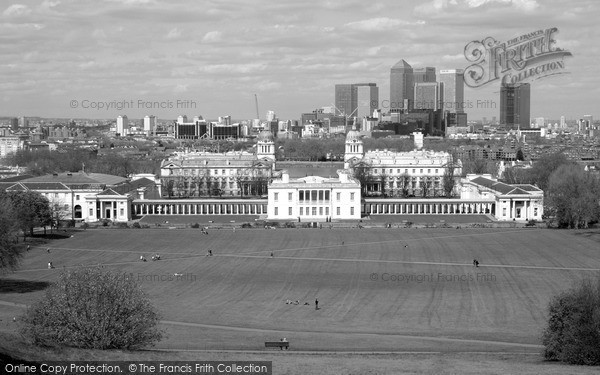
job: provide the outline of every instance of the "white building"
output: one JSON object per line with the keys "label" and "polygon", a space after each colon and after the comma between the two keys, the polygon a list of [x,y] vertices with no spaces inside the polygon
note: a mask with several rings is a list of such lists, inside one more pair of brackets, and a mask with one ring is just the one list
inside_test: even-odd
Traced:
{"label": "white building", "polygon": [[495,205],[492,211],[496,219],[501,221],[532,220],[542,220],[543,211],[543,191],[535,186],[527,184],[507,184],[500,182],[488,175],[469,175],[461,181],[461,200],[488,200]]}
{"label": "white building", "polygon": [[123,136],[127,135],[129,130],[129,126],[128,119],[126,115],[121,115],[117,117],[116,132],[117,133],[121,136]]}
{"label": "white building", "polygon": [[150,136],[156,129],[156,117],[152,115],[150,116],[145,116],[144,118],[143,129],[146,134],[146,135]]}
{"label": "white building", "polygon": [[262,131],[257,138],[256,152],[252,153],[240,151],[223,153],[201,152],[178,152],[161,163],[160,176],[164,192],[170,197],[194,197],[220,195],[231,196],[261,195],[266,192],[268,181],[274,175],[275,160],[275,145],[273,135],[270,131]]}
{"label": "white building", "polygon": [[361,216],[361,204],[360,183],[353,178],[348,171],[338,170],[338,178],[328,178],[317,176],[309,176],[291,180],[286,170],[282,172],[281,178],[275,179],[269,184],[267,214],[269,220],[315,221],[346,220],[359,220]]}
{"label": "white building", "polygon": [[0,137],[0,158],[5,157],[9,154],[14,153],[23,148],[23,141],[18,137]]}
{"label": "white building", "polygon": [[418,196],[423,197],[444,195],[443,177],[451,166],[457,183],[462,170],[461,160],[452,160],[452,156],[446,152],[438,152],[420,149],[423,144],[423,136],[421,132],[413,134],[416,146],[415,150],[407,152],[399,152],[387,150],[378,150],[364,151],[363,143],[357,131],[352,130],[347,133],[345,148],[344,168],[350,170],[363,169],[367,175],[362,182],[366,185],[363,188],[368,196]]}
{"label": "white building", "polygon": [[140,178],[129,181],[124,177],[95,173],[77,172],[79,173],[64,173],[40,176],[24,179],[17,182],[0,182],[0,189],[8,191],[34,191],[47,198],[55,218],[59,220],[72,220],[90,222],[95,222],[105,219],[117,222],[126,222],[132,218],[131,203],[134,199],[142,197],[155,198],[160,196],[160,186],[156,186],[154,179]]}

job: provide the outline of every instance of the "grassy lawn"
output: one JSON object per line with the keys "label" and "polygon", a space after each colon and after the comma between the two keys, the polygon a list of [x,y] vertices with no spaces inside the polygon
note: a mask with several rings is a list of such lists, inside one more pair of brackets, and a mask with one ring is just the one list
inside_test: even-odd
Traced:
{"label": "grassy lawn", "polygon": [[[276,373],[300,373],[304,365],[318,363],[324,367],[319,373],[339,373],[332,370],[342,364],[348,373],[399,373],[476,373],[528,373],[560,373],[566,367],[540,362],[540,333],[545,323],[547,304],[551,296],[570,287],[573,281],[598,274],[600,269],[599,234],[595,231],[564,231],[540,229],[281,229],[239,229],[210,230],[207,236],[196,229],[159,230],[143,229],[99,229],[76,233],[74,237],[51,242],[49,254],[44,246],[36,247],[26,254],[20,271],[5,276],[0,282],[0,332],[11,335],[15,327],[11,317],[23,308],[9,304],[28,304],[41,296],[44,283],[54,281],[61,268],[102,264],[105,268],[135,275],[161,312],[168,336],[156,348],[174,350],[256,350],[262,353],[251,358],[282,358],[280,353],[264,352],[264,342],[287,337],[293,351],[423,351],[444,353],[437,355],[370,355],[365,363],[365,354],[295,354],[286,356]],[[140,254],[149,258],[159,252],[163,261],[139,262]],[[460,352],[486,352],[472,358]],[[51,260],[57,269],[49,270],[45,266]],[[480,268],[472,267],[474,257],[480,261]],[[314,299],[319,298],[319,310],[315,310]],[[299,305],[284,303],[288,300],[300,301]],[[209,248],[215,256],[205,256]]]}

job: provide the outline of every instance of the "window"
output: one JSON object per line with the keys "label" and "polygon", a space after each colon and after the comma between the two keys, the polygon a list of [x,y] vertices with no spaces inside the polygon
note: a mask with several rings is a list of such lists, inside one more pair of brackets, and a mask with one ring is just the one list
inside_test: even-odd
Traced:
{"label": "window", "polygon": [[325,201],[329,201],[330,199],[330,192],[331,191],[327,190],[325,192]]}
{"label": "window", "polygon": [[305,191],[301,190],[299,192],[299,201],[304,201],[304,192]]}
{"label": "window", "polygon": [[317,190],[312,190],[311,193],[311,200],[313,201],[317,201]]}
{"label": "window", "polygon": [[[406,168],[404,173],[408,174],[408,168],[407,170]],[[414,172],[414,171],[413,170],[413,172]]]}
{"label": "window", "polygon": [[124,216],[125,214],[124,215],[124,210],[122,207],[120,210],[120,216]]}
{"label": "window", "polygon": [[222,169],[222,175],[225,175],[226,174],[225,169]]}
{"label": "window", "polygon": [[537,216],[538,214],[538,208],[536,208],[538,207],[534,208],[534,216]]}
{"label": "window", "polygon": [[317,209],[316,207],[312,207],[312,215],[315,216],[317,215]]}
{"label": "window", "polygon": [[341,194],[342,193],[338,192],[337,191],[336,196],[337,201],[340,201],[341,195]]}
{"label": "window", "polygon": [[355,193],[353,191],[351,194],[350,192],[350,197],[351,201],[355,201],[354,200]]}
{"label": "window", "polygon": [[65,209],[63,210],[68,210],[69,209],[69,205],[68,204],[64,204],[63,208]]}
{"label": "window", "polygon": [[319,215],[322,216],[323,214],[323,207],[319,207]]}
{"label": "window", "polygon": [[340,209],[341,211],[340,207],[336,207],[336,215],[340,216]]}
{"label": "window", "polygon": [[293,197],[293,193],[291,192],[289,192],[288,195],[288,201],[292,201]]}
{"label": "window", "polygon": [[80,200],[80,195],[76,195],[76,199],[75,197],[76,200]]}
{"label": "window", "polygon": [[274,210],[274,215],[277,216],[278,214],[278,207],[275,207]]}
{"label": "window", "polygon": [[412,173],[414,174],[415,173],[415,169],[412,169]]}
{"label": "window", "polygon": [[393,171],[390,167],[389,172],[390,174],[394,172]]}
{"label": "window", "polygon": [[431,169],[428,169],[427,172],[429,175],[431,173]]}
{"label": "window", "polygon": [[503,208],[503,216],[506,216],[506,208]]}
{"label": "window", "polygon": [[423,173],[423,169],[420,169],[420,173],[422,174]]}
{"label": "window", "polygon": [[377,169],[374,169],[374,170],[375,175],[378,171]]}
{"label": "window", "polygon": [[274,201],[277,202],[278,200],[278,194],[276,191],[274,194]]}
{"label": "window", "polygon": [[90,208],[89,211],[89,216],[92,217],[93,217],[93,208]]}
{"label": "window", "polygon": [[319,190],[318,193],[318,199],[319,201],[323,201],[324,199],[324,192],[323,190]]}
{"label": "window", "polygon": [[292,207],[289,207],[288,210],[288,215],[291,216],[292,214]]}
{"label": "window", "polygon": [[302,216],[303,214],[304,208],[302,207],[300,207],[299,215]]}
{"label": "window", "polygon": [[328,216],[329,216],[329,207],[326,207],[325,210],[325,215]]}
{"label": "window", "polygon": [[353,216],[354,214],[354,207],[350,207],[350,215]]}
{"label": "window", "polygon": [[438,169],[435,169],[435,174],[438,174]]}

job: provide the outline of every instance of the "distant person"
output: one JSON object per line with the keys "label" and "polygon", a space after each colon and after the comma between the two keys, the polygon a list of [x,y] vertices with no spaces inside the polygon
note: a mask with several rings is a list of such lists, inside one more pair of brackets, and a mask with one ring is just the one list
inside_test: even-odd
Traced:
{"label": "distant person", "polygon": [[48,261],[48,269],[53,269],[54,268],[51,260],[49,263]]}
{"label": "distant person", "polygon": [[475,260],[475,266],[478,267],[479,267],[479,261]]}
{"label": "distant person", "polygon": [[315,299],[315,309],[318,310],[319,309],[318,306],[318,299]]}
{"label": "distant person", "polygon": [[26,249],[26,250],[28,253],[30,249],[30,245],[28,245]]}
{"label": "distant person", "polygon": [[47,251],[47,253],[50,253],[50,249],[48,246]]}

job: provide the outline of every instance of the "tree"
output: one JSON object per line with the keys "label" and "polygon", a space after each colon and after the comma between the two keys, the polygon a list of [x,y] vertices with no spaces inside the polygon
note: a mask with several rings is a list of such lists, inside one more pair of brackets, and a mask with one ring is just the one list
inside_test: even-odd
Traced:
{"label": "tree", "polygon": [[47,346],[56,345],[94,349],[136,349],[153,345],[163,337],[158,327],[160,317],[147,296],[136,283],[133,275],[119,274],[109,271],[103,272],[97,268],[83,268],[60,273],[58,282],[47,289],[43,298],[29,307],[22,319],[21,333],[35,344]]}
{"label": "tree", "polygon": [[410,190],[411,178],[407,173],[405,173],[400,176],[401,191],[401,195],[403,198],[407,198],[410,194]]}
{"label": "tree", "polygon": [[37,192],[27,191],[20,191],[16,192],[9,192],[8,195],[12,205],[14,214],[13,216],[19,229],[21,229],[25,238],[28,232],[32,236],[35,227],[41,227],[51,225],[52,221],[52,215],[49,204],[48,199]]}
{"label": "tree", "polygon": [[596,280],[584,279],[568,291],[554,297],[549,304],[549,319],[542,336],[543,344],[545,346],[544,355],[547,360],[560,361],[580,365],[600,365],[600,277]]}
{"label": "tree", "polygon": [[361,193],[363,197],[366,196],[367,190],[367,186],[372,177],[372,166],[364,162],[358,162],[352,166],[353,176],[361,185]]}
{"label": "tree", "polygon": [[13,218],[13,210],[12,203],[4,193],[0,197],[0,272],[7,270],[14,270],[18,267],[22,254],[19,252],[14,239],[16,238],[18,232],[18,228]]}
{"label": "tree", "polygon": [[534,163],[532,168],[533,182],[542,190],[546,191],[548,184],[549,179],[551,174],[562,165],[565,164],[575,165],[575,163],[568,160],[564,154],[560,153],[555,153],[540,158],[537,162]]}
{"label": "tree", "polygon": [[533,183],[532,169],[519,168],[517,167],[509,167],[505,169],[503,175],[503,179],[505,183],[512,184],[526,184]]}
{"label": "tree", "polygon": [[559,227],[568,228],[587,228],[589,224],[600,220],[600,182],[597,176],[583,170],[583,168],[569,164],[565,164],[558,167],[552,174],[549,179],[547,191],[547,198],[548,213],[553,214],[556,221]]}
{"label": "tree", "polygon": [[516,155],[516,160],[521,161],[525,160],[524,159],[524,155],[522,150],[520,149],[518,149]]}
{"label": "tree", "polygon": [[442,178],[442,188],[445,196],[449,198],[453,196],[454,189],[456,184],[456,170],[458,166],[453,155],[452,155],[449,160],[444,166],[444,174]]}

